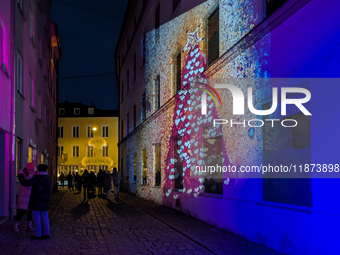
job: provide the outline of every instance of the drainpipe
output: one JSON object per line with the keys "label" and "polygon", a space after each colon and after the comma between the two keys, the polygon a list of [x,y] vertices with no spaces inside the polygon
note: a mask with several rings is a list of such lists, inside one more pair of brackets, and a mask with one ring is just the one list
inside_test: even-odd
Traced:
{"label": "drainpipe", "polygon": [[14,184],[15,178],[14,174],[15,160],[15,147],[16,143],[15,128],[15,87],[14,78],[15,62],[14,60],[16,55],[15,52],[16,47],[15,40],[15,6],[14,1],[11,1],[11,14],[12,12],[11,23],[12,28],[11,29],[12,33],[11,37],[12,49],[12,57],[10,61],[11,62],[9,66],[12,66],[11,75],[11,111],[10,115],[11,117],[10,122],[11,120],[10,127],[10,134],[12,141],[10,144],[10,156],[11,158],[9,164],[9,201],[9,217],[13,219],[14,213],[14,206],[15,208],[14,201]]}

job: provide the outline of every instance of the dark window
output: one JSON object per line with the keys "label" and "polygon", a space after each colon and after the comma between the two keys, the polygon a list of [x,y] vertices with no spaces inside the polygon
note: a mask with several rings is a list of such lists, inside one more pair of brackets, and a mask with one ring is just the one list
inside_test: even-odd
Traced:
{"label": "dark window", "polygon": [[133,163],[134,177],[133,182],[136,183],[137,181],[137,153],[134,153],[134,159]]}
{"label": "dark window", "polygon": [[156,110],[160,109],[160,75],[158,75],[156,79],[155,84],[156,100],[155,105]]}
{"label": "dark window", "polygon": [[62,126],[60,127],[58,127],[58,138],[63,138],[63,133],[64,127]]}
{"label": "dark window", "polygon": [[127,70],[126,76],[126,80],[127,86],[126,84],[127,88],[126,87],[127,90],[126,94],[128,94],[129,90],[129,70]]}
{"label": "dark window", "polygon": [[133,79],[135,82],[136,78],[136,53],[134,56],[134,61],[133,65],[134,63],[133,70]]}
{"label": "dark window", "polygon": [[173,0],[173,13],[175,11],[181,1],[182,0]]}
{"label": "dark window", "polygon": [[281,7],[287,0],[265,0],[266,4],[266,17],[268,17]]}
{"label": "dark window", "polygon": [[134,31],[136,31],[136,15],[134,18]]}
{"label": "dark window", "polygon": [[137,128],[136,127],[136,103],[133,107],[133,129]]}
{"label": "dark window", "polygon": [[[212,125],[203,128],[202,139],[202,146],[206,151],[202,161],[204,162],[203,166],[222,166],[222,158],[223,158],[221,154],[222,150],[222,126],[220,125],[215,127]],[[223,172],[215,172],[213,175],[209,174],[206,175],[204,181],[204,192],[206,193],[223,194],[223,187],[222,183],[223,177]]]}
{"label": "dark window", "polygon": [[176,58],[176,94],[181,88],[181,54],[180,52]]}
{"label": "dark window", "polygon": [[[266,125],[262,128],[263,142],[263,164],[266,165],[278,166],[282,165],[286,166],[291,164],[298,165],[302,165],[311,163],[310,132],[310,116],[306,116],[302,113],[297,113],[281,119],[295,119],[298,123],[296,127],[283,127],[280,125],[274,125],[274,128],[270,125]],[[312,184],[308,173],[303,172],[299,174],[298,178],[284,178],[285,176],[278,173],[265,173],[263,176],[263,200],[268,201],[291,204],[305,206],[312,206]],[[266,119],[280,119],[275,116],[263,116],[265,122]],[[263,105],[263,109],[270,109],[271,103]],[[286,125],[292,125],[295,123],[289,123],[287,120]]]}
{"label": "dark window", "polygon": [[127,163],[126,161],[127,167],[127,177],[126,177],[128,181],[129,177],[129,156],[127,156]]}
{"label": "dark window", "polygon": [[156,170],[155,177],[155,186],[161,186],[161,144],[156,144],[155,147],[156,158],[156,162],[155,162],[156,167],[155,172]]}
{"label": "dark window", "polygon": [[146,120],[146,95],[145,91],[142,95],[142,105],[141,114],[141,118],[142,122]]}
{"label": "dark window", "polygon": [[217,8],[217,10],[209,17],[208,22],[208,65],[212,64],[219,56],[219,8]]}
{"label": "dark window", "polygon": [[175,161],[174,164],[174,188],[177,189],[183,189],[183,158],[181,158],[179,153],[178,152],[179,148],[180,150],[180,146],[182,139],[182,137],[178,137],[173,140],[174,156]]}

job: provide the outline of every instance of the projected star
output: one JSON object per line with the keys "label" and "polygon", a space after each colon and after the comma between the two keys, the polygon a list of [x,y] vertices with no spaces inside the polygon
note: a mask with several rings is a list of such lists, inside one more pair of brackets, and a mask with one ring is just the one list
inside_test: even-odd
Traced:
{"label": "projected star", "polygon": [[190,33],[188,33],[187,44],[184,46],[183,51],[184,53],[184,51],[189,50],[195,47],[199,42],[203,40],[203,38],[200,38],[198,34],[199,25],[194,32]]}

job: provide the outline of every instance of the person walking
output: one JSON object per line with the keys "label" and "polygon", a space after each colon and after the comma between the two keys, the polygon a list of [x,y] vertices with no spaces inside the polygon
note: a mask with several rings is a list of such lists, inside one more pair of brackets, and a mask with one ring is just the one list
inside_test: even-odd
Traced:
{"label": "person walking", "polygon": [[[26,212],[27,210],[27,231],[32,232],[35,230],[32,226],[32,211],[28,209],[30,195],[31,193],[31,187],[25,187],[20,184],[17,202],[17,213],[15,217],[15,223],[12,229],[13,231],[18,232],[19,230],[18,226],[22,218]],[[26,180],[27,180],[31,179],[34,175],[35,174],[34,169],[34,164],[32,163],[28,163],[26,168],[23,169],[23,173]]]}
{"label": "person walking", "polygon": [[107,172],[104,178],[104,188],[106,192],[106,197],[109,201],[110,198],[111,190],[113,186],[112,183],[113,185],[113,179],[112,175],[110,171],[107,171]]}
{"label": "person walking", "polygon": [[87,199],[89,190],[88,190],[90,183],[90,174],[89,174],[87,169],[86,168],[82,176],[81,175],[82,186],[83,184],[84,200],[86,200]]}
{"label": "person walking", "polygon": [[76,173],[74,177],[74,179],[75,189],[79,191],[78,184],[79,186],[78,182],[80,178],[80,176],[76,170]]}
{"label": "person walking", "polygon": [[97,177],[98,193],[102,194],[103,192],[103,182],[106,174],[105,173],[102,169],[100,169],[97,176]]}
{"label": "person walking", "polygon": [[51,180],[47,173],[48,166],[44,164],[40,164],[38,167],[38,173],[33,177],[27,180],[25,178],[24,174],[20,173],[18,177],[21,184],[26,187],[32,186],[28,208],[32,210],[32,216],[34,228],[35,228],[34,233],[30,238],[38,240],[42,239],[46,239],[50,237],[50,230],[48,214],[49,205],[50,201],[51,189]]}
{"label": "person walking", "polygon": [[114,166],[112,175],[113,177],[114,191],[115,199],[118,200],[119,196],[119,190],[120,176],[119,171],[118,173],[116,166],[115,168]]}
{"label": "person walking", "polygon": [[71,174],[71,172],[69,172],[69,173],[66,177],[66,179],[68,183],[68,189],[72,189],[72,185],[73,177]]}
{"label": "person walking", "polygon": [[59,178],[60,182],[61,182],[61,186],[64,187],[65,177],[63,173],[62,172]]}

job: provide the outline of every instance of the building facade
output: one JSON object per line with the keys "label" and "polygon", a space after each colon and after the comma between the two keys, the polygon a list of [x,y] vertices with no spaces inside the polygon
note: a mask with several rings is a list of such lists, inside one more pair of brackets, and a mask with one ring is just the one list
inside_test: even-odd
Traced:
{"label": "building facade", "polygon": [[1,103],[1,128],[1,138],[4,142],[1,146],[1,152],[4,157],[4,165],[1,171],[4,191],[0,195],[1,204],[0,215],[13,216],[16,212],[16,199],[19,188],[17,177],[19,170],[24,168],[28,162],[33,162],[36,168],[39,163],[47,164],[49,168],[48,172],[52,180],[52,189],[56,189],[56,157],[57,153],[56,132],[57,117],[56,113],[57,97],[58,61],[61,55],[57,25],[50,22],[51,1],[1,1],[1,50],[2,67],[1,96],[5,96]]}
{"label": "building facade", "polygon": [[112,167],[118,167],[118,111],[114,110],[100,110],[93,106],[89,106],[79,103],[70,103],[67,102],[59,104],[58,137],[58,178],[62,173],[66,176],[69,172],[74,173],[77,171],[81,176],[85,169],[98,173],[99,169],[112,171]]}
{"label": "building facade", "polygon": [[[123,177],[123,188],[142,197],[173,208],[285,253],[332,253],[336,241],[329,224],[339,226],[340,208],[331,202],[340,193],[335,190],[337,179],[320,179],[308,174],[295,179],[269,179],[264,176],[252,178],[238,172],[207,177],[196,176],[195,167],[208,163],[238,169],[244,165],[255,166],[285,162],[297,164],[323,162],[335,164],[336,150],[331,148],[324,138],[339,140],[335,127],[322,127],[319,121],[325,120],[325,115],[320,113],[327,109],[335,116],[337,109],[330,107],[330,99],[336,101],[336,96],[324,97],[322,82],[310,78],[322,78],[339,77],[339,53],[336,49],[339,38],[339,21],[329,17],[336,17],[335,9],[340,5],[334,0],[325,5],[322,1],[295,0],[269,1],[256,0],[238,1],[211,0],[204,1],[129,1],[115,54],[120,105],[119,142],[119,167]],[[213,103],[212,90],[206,89],[210,94],[204,94],[197,84],[204,86],[207,81],[229,80],[235,82],[241,79],[302,78],[308,80],[288,80],[300,87],[311,91],[315,99],[307,107],[314,110],[313,117],[299,114],[295,109],[289,109],[288,117],[269,116],[283,121],[289,117],[296,119],[302,124],[297,128],[285,132],[274,129],[270,131],[244,124],[243,118],[234,118],[242,127],[229,129],[226,125],[213,125],[213,119],[233,120],[233,97],[225,91],[217,90],[222,103]],[[253,101],[257,109],[267,109],[271,104],[271,86],[258,83],[253,91]],[[259,117],[248,110],[244,115],[244,119],[251,120]],[[326,233],[322,243],[312,241],[318,233]],[[202,111],[203,95],[206,101],[206,113]],[[246,95],[247,87],[243,84],[238,86]],[[329,86],[332,91],[338,92],[338,88]],[[336,80],[327,80],[331,85]],[[260,121],[267,121],[265,116]]]}

